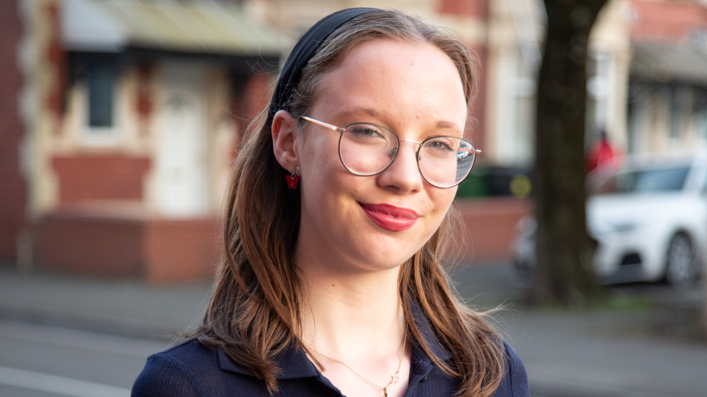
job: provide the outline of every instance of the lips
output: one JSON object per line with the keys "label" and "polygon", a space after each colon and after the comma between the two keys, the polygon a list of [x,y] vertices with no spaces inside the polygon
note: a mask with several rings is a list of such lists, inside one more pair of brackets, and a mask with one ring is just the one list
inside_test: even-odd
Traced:
{"label": "lips", "polygon": [[403,208],[387,204],[367,204],[359,203],[370,219],[379,226],[390,231],[403,231],[412,227],[417,221],[420,215],[411,209]]}

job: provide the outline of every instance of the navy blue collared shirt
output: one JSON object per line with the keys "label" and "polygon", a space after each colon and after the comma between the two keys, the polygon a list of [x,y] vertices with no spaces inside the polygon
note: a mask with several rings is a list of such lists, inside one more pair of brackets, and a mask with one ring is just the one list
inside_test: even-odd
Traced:
{"label": "navy blue collared shirt", "polygon": [[[190,340],[149,357],[145,367],[133,386],[132,397],[254,397],[270,397],[264,382],[260,380],[231,360],[223,350],[205,346],[195,340]],[[325,396],[342,397],[341,391],[328,380],[309,359],[303,350],[293,346],[276,361],[281,371],[277,377],[279,390],[274,396],[283,397]],[[452,396],[459,388],[459,380],[448,376],[438,368],[417,344],[413,342],[409,381],[405,397],[431,397]],[[506,354],[506,369],[502,382],[492,397],[528,397],[529,393],[527,374],[521,360],[508,344],[504,342]],[[417,309],[415,315],[420,330],[431,349],[442,360],[450,360],[451,354],[438,343],[425,316]]]}

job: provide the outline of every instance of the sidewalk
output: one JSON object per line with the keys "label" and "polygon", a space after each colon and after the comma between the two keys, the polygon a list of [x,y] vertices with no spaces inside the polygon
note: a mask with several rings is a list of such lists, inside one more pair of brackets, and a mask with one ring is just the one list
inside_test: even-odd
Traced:
{"label": "sidewalk", "polygon": [[[707,393],[707,343],[699,343],[681,338],[657,336],[649,327],[655,319],[655,310],[665,310],[661,305],[672,304],[680,307],[698,304],[694,297],[701,296],[698,289],[673,303],[667,298],[649,308],[606,309],[583,312],[560,310],[528,310],[517,304],[499,315],[499,327],[524,361],[529,375],[533,397],[630,397],[647,396],[704,397]],[[152,286],[138,282],[88,279],[37,273],[21,274],[12,269],[0,268],[0,318],[57,325],[134,337],[164,340],[198,321],[209,293],[210,285]],[[459,293],[474,304],[487,308],[517,300],[519,293],[509,280],[507,266],[496,265],[456,269],[452,271]]]}
{"label": "sidewalk", "polygon": [[156,286],[130,280],[102,280],[41,273],[20,273],[11,268],[0,267],[0,318],[60,326],[147,339],[170,340],[174,334],[185,330],[199,321],[207,302],[211,285],[206,283],[190,284],[174,286]]}

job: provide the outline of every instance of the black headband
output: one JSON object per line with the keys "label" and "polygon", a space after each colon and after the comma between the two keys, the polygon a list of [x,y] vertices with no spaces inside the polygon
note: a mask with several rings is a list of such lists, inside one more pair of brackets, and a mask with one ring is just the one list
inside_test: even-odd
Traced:
{"label": "black headband", "polygon": [[270,103],[266,125],[271,125],[275,114],[278,110],[283,109],[285,104],[289,101],[295,88],[299,83],[302,76],[302,71],[320,44],[335,30],[346,22],[360,15],[376,10],[375,8],[351,8],[338,11],[320,20],[305,33],[299,40],[288,57],[283,67]]}

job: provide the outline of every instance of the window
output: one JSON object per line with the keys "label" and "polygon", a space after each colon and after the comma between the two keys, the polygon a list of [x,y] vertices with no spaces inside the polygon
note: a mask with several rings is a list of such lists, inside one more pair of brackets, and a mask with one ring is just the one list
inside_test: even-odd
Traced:
{"label": "window", "polygon": [[114,113],[113,115],[114,101],[115,73],[111,68],[103,65],[93,65],[87,72],[88,116],[88,125],[92,128],[108,128],[113,126]]}
{"label": "window", "polygon": [[689,169],[687,168],[667,168],[665,169],[660,169],[642,170],[633,172],[621,173],[613,176],[598,188],[598,193],[602,194],[611,193],[641,193],[654,192],[677,191],[682,189],[686,179]]}
{"label": "window", "polygon": [[85,62],[86,112],[86,131],[85,138],[88,143],[109,143],[117,138],[116,101],[116,96],[118,76],[118,57],[114,54],[90,54],[84,58]]}

